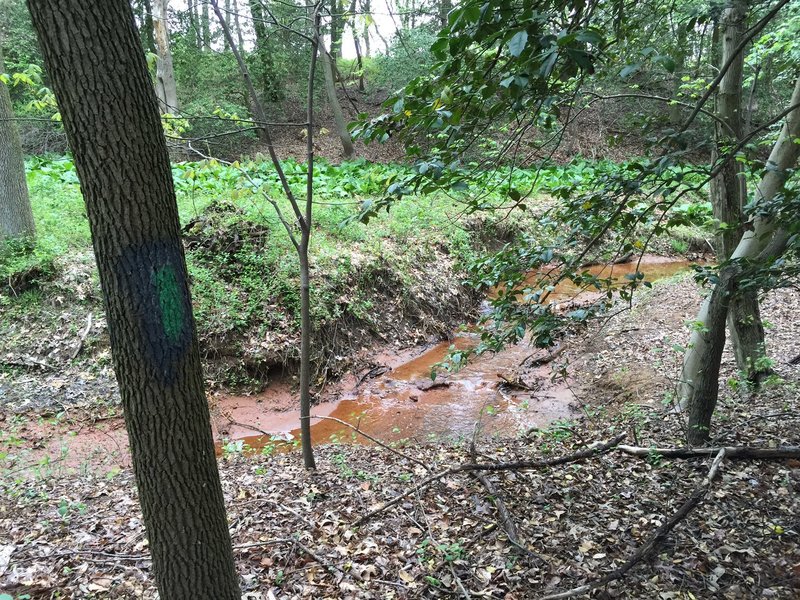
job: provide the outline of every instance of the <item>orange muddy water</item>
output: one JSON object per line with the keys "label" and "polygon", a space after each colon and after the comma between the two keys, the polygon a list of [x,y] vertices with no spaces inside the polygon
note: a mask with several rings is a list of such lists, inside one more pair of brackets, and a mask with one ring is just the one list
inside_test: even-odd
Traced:
{"label": "orange muddy water", "polygon": [[[435,365],[445,359],[451,348],[462,349],[473,348],[479,340],[477,335],[460,333],[451,341],[436,344],[415,357],[396,356],[382,362],[391,371],[357,385],[355,379],[339,387],[340,399],[335,402],[323,402],[312,410],[313,415],[333,418],[349,423],[365,433],[384,441],[447,439],[472,436],[477,426],[481,435],[510,435],[572,416],[576,407],[568,381],[552,381],[552,365],[544,365],[526,374],[526,383],[532,390],[521,390],[505,385],[504,379],[513,380],[520,365],[534,350],[526,344],[520,344],[496,354],[474,358],[460,371],[431,380],[431,372]],[[276,447],[299,441],[299,410],[277,412],[270,410],[276,395],[285,397],[288,393],[284,385],[254,397],[223,397],[218,399],[215,422],[218,437],[242,441],[252,448]],[[658,256],[646,256],[642,261],[613,265],[598,265],[587,268],[593,275],[623,280],[626,275],[641,271],[648,281],[655,281],[688,269],[691,263]],[[351,428],[331,419],[312,419],[312,439],[315,444],[336,441],[369,443],[368,439],[355,433]],[[555,302],[590,300],[595,293],[579,289],[571,282],[564,282],[555,287],[548,299]],[[528,283],[533,285],[540,274],[532,274]],[[545,351],[538,351],[533,358],[544,356]]]}
{"label": "orange muddy water", "polygon": [[[519,389],[506,385],[503,379],[515,380],[520,363],[535,352],[534,358],[544,356],[544,351],[536,351],[524,343],[498,353],[474,358],[460,371],[431,381],[431,369],[446,357],[451,346],[460,349],[472,348],[479,342],[476,334],[464,333],[419,352],[419,348],[372,357],[372,362],[382,365],[386,372],[373,378],[350,376],[322,394],[324,400],[311,411],[316,416],[331,417],[358,427],[362,431],[385,442],[418,441],[471,437],[478,426],[479,435],[513,435],[533,427],[542,427],[556,420],[573,417],[575,400],[567,381],[551,381],[552,365],[544,365],[525,374],[525,382],[531,389]],[[86,464],[129,465],[128,439],[121,416],[93,422],[67,415],[60,423],[28,420],[17,427],[15,443],[5,450],[20,455],[20,462],[32,464],[53,457],[62,465],[73,466]],[[214,395],[209,400],[218,453],[229,442],[246,444],[252,448],[290,448],[299,441],[299,412],[291,409],[297,404],[297,395],[290,382],[279,380],[271,383],[263,393],[253,396],[234,396]],[[334,441],[363,443],[369,441],[342,424],[333,420],[313,419],[312,424],[313,441],[318,444]],[[646,257],[639,266],[649,282],[689,269],[690,262],[654,256]],[[569,282],[557,285],[548,298],[555,303],[589,300],[594,293],[578,290]],[[595,275],[621,279],[638,268],[635,263],[588,268]]]}

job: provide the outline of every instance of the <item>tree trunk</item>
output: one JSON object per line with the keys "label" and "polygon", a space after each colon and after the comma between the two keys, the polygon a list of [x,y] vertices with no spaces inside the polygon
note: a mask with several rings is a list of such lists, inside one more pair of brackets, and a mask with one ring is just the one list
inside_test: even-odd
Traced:
{"label": "tree trunk", "polygon": [[160,112],[165,113],[176,114],[179,110],[176,83],[174,75],[172,57],[170,48],[167,21],[168,0],[153,0],[153,28],[157,49],[156,92],[159,103]]}
{"label": "tree trunk", "polygon": [[[740,53],[731,61],[734,52],[741,41],[745,27],[748,7],[746,0],[736,0],[723,11],[720,23],[720,36],[722,40],[722,50],[720,54],[720,66],[732,61],[720,84],[717,100],[717,115],[724,124],[716,123],[716,148],[712,157],[712,164],[743,136],[743,121],[742,114],[744,53]],[[738,367],[750,381],[757,382],[770,372],[763,367],[764,335],[756,288],[738,291],[730,300],[730,310],[728,321],[732,344]],[[717,239],[719,261],[727,261],[744,233],[744,218],[743,209],[747,199],[746,183],[742,164],[736,160],[729,160],[716,178],[710,182],[710,194],[715,218],[724,226]]]}
{"label": "tree trunk", "polygon": [[368,59],[371,55],[370,34],[369,35],[370,23],[372,21],[371,8],[371,0],[361,0],[361,9],[364,16],[363,23],[364,21],[363,30],[364,50],[364,54]]}
{"label": "tree trunk", "polygon": [[134,470],[160,597],[166,599],[239,600],[240,596],[210,426],[170,165],[156,100],[127,0],[90,1],[28,0],[28,4],[74,157],[88,216],[106,310],[113,358],[130,442]]}
{"label": "tree trunk", "polygon": [[[676,40],[676,47],[675,66],[673,74],[673,98],[678,99],[682,83],[681,79],[685,73],[686,57],[689,50],[687,46],[687,34],[685,26],[679,22]],[[682,106],[676,103],[669,106],[669,120],[672,127],[677,128],[683,124]]]}
{"label": "tree trunk", "polygon": [[[230,0],[225,0],[224,6],[225,8],[225,12],[224,16],[226,24],[230,27],[231,20],[230,16],[231,12],[231,5]],[[226,53],[230,50],[229,45],[225,36],[223,36],[223,49]]]}
{"label": "tree trunk", "polygon": [[330,0],[330,49],[331,47],[330,56],[334,64],[341,54],[342,17],[341,13],[343,9],[343,1],[335,0]]}
{"label": "tree trunk", "polygon": [[199,25],[199,18],[197,10],[197,2],[201,0],[187,0],[187,6],[190,25],[194,33],[196,48],[201,49],[202,47],[202,37]]}
{"label": "tree trunk", "polygon": [[197,1],[202,1],[201,16],[202,43],[205,50],[210,50],[211,38],[208,1],[202,0]]}
{"label": "tree trunk", "polygon": [[141,32],[143,40],[143,43],[148,52],[152,53],[156,53],[155,38],[154,39],[153,19],[150,0],[139,0],[139,6],[142,17],[141,20],[142,25]]}
{"label": "tree trunk", "polygon": [[236,30],[238,45],[239,48],[244,48],[244,43],[243,34],[240,22],[239,7],[237,0],[233,0],[232,4],[234,13],[234,26]]}
{"label": "tree trunk", "polygon": [[[701,443],[707,439],[714,407],[716,403],[719,372],[719,366],[714,359],[721,350],[728,298],[735,290],[741,265],[749,261],[762,262],[776,259],[785,251],[789,233],[781,227],[782,223],[776,221],[768,216],[757,216],[754,220],[752,229],[745,232],[731,256],[731,265],[723,267],[720,281],[702,305],[685,354],[678,394],[680,406],[689,410],[688,442],[696,444]],[[771,200],[782,191],[790,172],[800,156],[800,145],[794,141],[800,136],[800,109],[795,109],[789,114],[767,162],[767,169],[756,190],[757,200]],[[789,105],[794,106],[800,105],[800,78],[797,79]]]}
{"label": "tree trunk", "polygon": [[323,45],[320,43],[320,53],[325,80],[325,86],[327,99],[330,107],[333,113],[336,130],[342,144],[345,158],[349,159],[353,157],[355,153],[351,136],[336,92],[333,74],[333,68],[331,60]]}
{"label": "tree trunk", "polygon": [[[264,17],[264,10],[261,4],[261,0],[250,0],[250,8],[253,20],[253,24],[255,36],[255,51],[261,64],[262,78],[261,85],[265,101],[272,102],[277,102],[281,99],[280,88],[280,83],[276,74],[272,55],[268,48],[268,39],[269,33]],[[243,48],[240,44],[239,48]]]}
{"label": "tree trunk", "polygon": [[[15,122],[9,92],[5,84],[0,80],[0,242],[11,239],[31,241],[35,234],[35,226],[27,186],[22,147]],[[1,45],[0,48],[0,73],[4,72],[4,64]]]}
{"label": "tree trunk", "polygon": [[452,8],[452,0],[440,0],[439,9],[439,14],[440,28],[444,29],[444,28],[448,26],[448,15]]}

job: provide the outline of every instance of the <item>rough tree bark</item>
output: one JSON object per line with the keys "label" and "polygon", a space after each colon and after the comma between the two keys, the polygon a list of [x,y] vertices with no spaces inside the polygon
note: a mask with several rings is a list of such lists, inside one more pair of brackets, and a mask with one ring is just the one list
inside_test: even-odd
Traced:
{"label": "rough tree bark", "polygon": [[[755,217],[752,228],[746,231],[732,253],[730,264],[721,270],[720,280],[701,306],[690,341],[684,356],[683,368],[678,389],[680,406],[688,411],[687,441],[696,446],[708,439],[712,415],[716,404],[719,374],[719,358],[723,349],[719,338],[723,337],[729,299],[734,294],[744,267],[750,262],[761,263],[779,258],[785,250],[789,235],[779,222],[767,215]],[[771,200],[782,191],[787,180],[800,155],[800,107],[790,112],[768,159],[766,171],[756,189],[756,199]],[[800,106],[800,77],[796,82],[789,106]]]}
{"label": "rough tree bark", "polygon": [[167,599],[240,600],[206,400],[169,158],[153,90],[128,1],[56,0],[27,0],[74,157],[89,220],[108,321],[112,352],[130,441],[133,465],[160,597]]}
{"label": "rough tree bark", "polygon": [[[717,96],[717,114],[721,122],[716,122],[716,149],[712,157],[712,163],[742,138],[744,132],[742,111],[744,52],[732,58],[744,34],[748,8],[746,0],[736,0],[723,11],[720,23],[720,35],[722,42],[720,65],[731,63],[721,82]],[[764,333],[756,289],[739,290],[730,299],[730,305],[727,319],[734,353],[739,368],[750,381],[757,382],[770,372],[760,360],[764,353]],[[743,209],[747,199],[746,183],[742,164],[736,160],[729,160],[720,173],[710,184],[710,194],[714,215],[724,227],[717,237],[718,260],[724,261],[729,259],[744,233],[744,218]]]}
{"label": "rough tree bark", "polygon": [[[27,186],[22,148],[16,126],[9,92],[5,84],[0,81],[0,240],[34,238],[35,228]],[[4,64],[2,50],[0,46],[0,73],[4,73]]]}
{"label": "rough tree bark", "polygon": [[161,112],[174,114],[179,111],[176,82],[174,74],[172,57],[170,47],[167,20],[168,0],[153,0],[152,15],[152,23],[157,49],[156,92]]}

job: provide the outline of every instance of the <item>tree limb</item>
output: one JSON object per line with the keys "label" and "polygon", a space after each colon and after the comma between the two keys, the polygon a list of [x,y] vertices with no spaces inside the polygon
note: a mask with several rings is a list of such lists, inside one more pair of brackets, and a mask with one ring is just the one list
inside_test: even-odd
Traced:
{"label": "tree limb", "polygon": [[658,548],[673,528],[691,512],[704,498],[708,492],[722,462],[726,455],[726,449],[721,447],[712,463],[707,475],[685,503],[646,540],[630,557],[622,566],[595,582],[558,593],[545,596],[539,600],[561,600],[583,594],[604,586],[613,581],[620,579],[637,564],[645,559]]}
{"label": "tree limb", "polygon": [[739,446],[704,448],[668,448],[642,447],[619,445],[616,449],[628,455],[643,457],[655,455],[667,458],[691,458],[714,455],[724,450],[727,458],[734,459],[773,459],[800,458],[800,446],[782,446],[774,448],[764,448],[744,446]]}

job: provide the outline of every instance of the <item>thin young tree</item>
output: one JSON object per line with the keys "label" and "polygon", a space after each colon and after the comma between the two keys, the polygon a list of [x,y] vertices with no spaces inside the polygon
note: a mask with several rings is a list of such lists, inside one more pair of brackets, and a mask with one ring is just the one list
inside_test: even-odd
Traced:
{"label": "thin young tree", "polygon": [[[311,439],[310,409],[311,405],[311,339],[310,288],[311,284],[309,250],[312,228],[314,147],[313,142],[314,111],[313,104],[314,78],[318,53],[318,40],[316,36],[306,38],[311,46],[311,58],[308,76],[307,96],[306,149],[307,172],[305,202],[301,205],[288,183],[280,160],[273,144],[265,111],[256,93],[246,64],[219,7],[218,0],[209,0],[236,60],[247,89],[253,100],[255,116],[274,167],[279,177],[284,192],[291,205],[294,218],[294,225],[285,217],[278,204],[265,193],[265,197],[275,210],[297,252],[300,266],[301,317],[300,405],[301,419],[301,446],[305,468],[312,469],[316,468]],[[319,29],[319,5],[315,4],[309,9],[314,31]]]}
{"label": "thin young tree", "polygon": [[[0,242],[10,239],[21,240],[34,238],[35,227],[26,180],[23,152],[18,132],[15,124],[10,95],[7,86],[0,79]],[[0,39],[0,74],[4,73],[4,63]]]}
{"label": "thin young tree", "polygon": [[162,599],[238,600],[240,596],[211,430],[168,153],[160,121],[157,102],[128,1],[54,0],[27,0],[74,158],[87,211],[107,315],[114,366],[122,401],[138,490],[152,557],[155,579]]}

